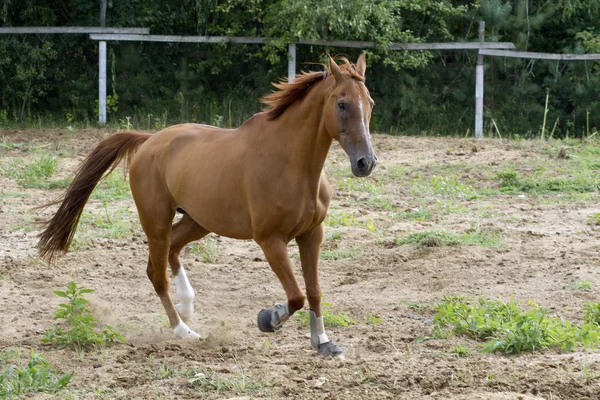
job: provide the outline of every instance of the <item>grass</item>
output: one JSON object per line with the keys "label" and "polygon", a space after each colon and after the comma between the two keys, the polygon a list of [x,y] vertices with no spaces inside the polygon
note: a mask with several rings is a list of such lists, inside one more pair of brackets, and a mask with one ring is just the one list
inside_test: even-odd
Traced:
{"label": "grass", "polygon": [[589,224],[594,225],[600,225],[600,212],[596,212],[591,215],[588,220]]}
{"label": "grass", "polygon": [[467,246],[470,245],[492,248],[498,248],[503,246],[500,236],[496,233],[480,231],[471,231],[461,234],[454,232],[435,230],[413,233],[405,238],[398,238],[394,241],[396,245],[412,244],[421,247]]}
{"label": "grass", "polygon": [[66,188],[71,182],[70,178],[55,180],[49,180],[56,170],[58,165],[58,157],[50,155],[43,155],[26,164],[23,160],[14,160],[4,165],[1,170],[2,174],[10,178],[15,179],[20,186],[24,188],[49,189],[55,189]]}
{"label": "grass", "polygon": [[203,392],[231,393],[238,394],[248,394],[252,395],[268,391],[268,389],[279,385],[279,381],[275,379],[270,380],[256,379],[248,375],[241,366],[236,366],[233,376],[219,373],[209,368],[200,370],[196,369],[189,370],[184,373],[188,378],[188,385],[194,389]]}
{"label": "grass", "polygon": [[430,195],[456,197],[470,200],[480,198],[481,194],[477,189],[459,180],[458,176],[446,175],[434,175],[430,177],[420,177],[412,180],[411,182],[413,195],[417,196]]}
{"label": "grass", "polygon": [[132,196],[127,177],[120,171],[115,170],[99,183],[90,196],[93,199],[99,200],[104,203],[116,200],[127,199],[131,199]]}
{"label": "grass", "polygon": [[587,290],[591,289],[591,285],[589,282],[585,281],[576,281],[578,282],[574,282],[566,287],[569,289],[572,290]]}
{"label": "grass", "polygon": [[349,249],[345,250],[338,249],[334,250],[322,250],[320,253],[319,258],[322,260],[332,261],[352,258],[359,254],[359,250],[355,249]]}
{"label": "grass", "polygon": [[501,191],[505,193],[530,193],[534,194],[557,193],[583,193],[594,192],[600,189],[600,179],[596,174],[592,174],[585,170],[581,171],[565,171],[570,176],[548,176],[540,175],[533,178],[523,178],[517,171],[509,168],[498,172],[496,176]]}
{"label": "grass", "polygon": [[432,216],[431,212],[425,210],[415,209],[410,209],[397,214],[397,218],[405,220],[420,221],[424,221],[431,220]]}
{"label": "grass", "polygon": [[600,333],[599,326],[589,323],[579,326],[558,318],[548,316],[548,311],[531,302],[527,311],[520,310],[518,304],[512,300],[508,302],[496,301],[484,299],[472,300],[462,297],[444,297],[443,302],[436,306],[436,312],[434,316],[434,336],[447,338],[449,334],[464,335],[472,339],[484,342],[483,349],[488,352],[497,351],[516,354],[526,351],[533,351],[551,348],[559,348],[569,352],[579,345],[587,349],[596,347]]}
{"label": "grass", "polygon": [[83,297],[85,294],[92,293],[94,290],[83,287],[77,287],[75,283],[72,281],[67,284],[66,291],[53,291],[56,295],[67,300],[67,302],[59,304],[59,308],[54,312],[53,319],[62,321],[46,332],[42,342],[56,345],[60,349],[71,347],[75,348],[77,351],[82,352],[84,348],[91,346],[102,348],[106,347],[109,343],[118,341],[125,342],[125,339],[110,326],[108,325],[101,326],[88,307],[89,302]]}
{"label": "grass", "polygon": [[[331,311],[327,309],[323,309],[322,313],[324,325],[330,327],[347,327],[351,325],[357,325],[358,321],[350,317],[347,313]],[[295,313],[296,319],[300,322],[302,326],[310,326],[310,318],[309,313],[301,310]]]}
{"label": "grass", "polygon": [[51,363],[48,362],[41,354],[37,353],[32,350],[30,359],[25,367],[20,368],[15,364],[6,365],[14,360],[18,359],[18,354],[16,357],[13,351],[9,350],[0,353],[0,365],[2,368],[0,375],[0,398],[4,399],[19,398],[27,398],[29,393],[47,393],[51,394],[56,393],[67,386],[71,380],[73,373],[59,374]]}
{"label": "grass", "polygon": [[128,208],[125,208],[109,212],[106,202],[104,208],[100,213],[94,214],[84,211],[81,217],[76,235],[71,248],[74,250],[79,250],[89,248],[95,239],[125,239],[131,237],[134,227],[132,221],[133,215]]}
{"label": "grass", "polygon": [[212,264],[218,262],[218,256],[215,241],[213,238],[207,236],[197,243],[192,243],[187,246],[187,251],[191,254],[196,256],[200,258],[203,262]]}
{"label": "grass", "polygon": [[590,324],[594,324],[600,326],[600,302],[593,303],[589,302],[584,305],[585,316],[584,319],[585,323]]}
{"label": "grass", "polygon": [[449,353],[457,355],[458,357],[462,357],[466,356],[470,353],[470,349],[468,347],[461,345],[454,345],[449,349]]}

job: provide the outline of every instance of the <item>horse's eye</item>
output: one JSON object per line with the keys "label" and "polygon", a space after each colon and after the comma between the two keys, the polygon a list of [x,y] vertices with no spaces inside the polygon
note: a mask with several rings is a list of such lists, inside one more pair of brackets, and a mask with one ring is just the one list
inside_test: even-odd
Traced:
{"label": "horse's eye", "polygon": [[340,110],[345,110],[346,108],[346,104],[343,102],[338,102],[338,104],[337,105]]}

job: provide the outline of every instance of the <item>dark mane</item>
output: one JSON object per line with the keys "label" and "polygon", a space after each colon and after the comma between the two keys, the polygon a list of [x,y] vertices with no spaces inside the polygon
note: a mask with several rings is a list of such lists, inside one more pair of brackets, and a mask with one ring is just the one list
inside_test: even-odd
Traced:
{"label": "dark mane", "polygon": [[[297,74],[293,83],[288,83],[287,80],[282,80],[278,83],[273,84],[277,90],[266,95],[259,100],[268,107],[263,110],[267,115],[269,120],[273,120],[279,117],[291,104],[302,99],[317,83],[325,80],[332,75],[327,69],[322,72],[305,72]],[[356,71],[356,67],[345,58],[337,58],[343,62],[339,66],[342,72],[359,81],[364,82],[364,78]]]}

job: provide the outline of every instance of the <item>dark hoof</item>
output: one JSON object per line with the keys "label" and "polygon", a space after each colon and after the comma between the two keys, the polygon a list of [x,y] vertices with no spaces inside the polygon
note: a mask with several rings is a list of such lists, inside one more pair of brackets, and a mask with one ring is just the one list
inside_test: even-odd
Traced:
{"label": "dark hoof", "polygon": [[323,356],[326,357],[332,357],[337,358],[344,359],[343,351],[342,350],[335,342],[331,341],[329,341],[329,342],[321,344],[319,344],[318,349],[318,353]]}
{"label": "dark hoof", "polygon": [[260,331],[265,332],[274,332],[275,330],[272,326],[271,324],[273,311],[272,309],[263,309],[258,313],[257,323],[260,330]]}

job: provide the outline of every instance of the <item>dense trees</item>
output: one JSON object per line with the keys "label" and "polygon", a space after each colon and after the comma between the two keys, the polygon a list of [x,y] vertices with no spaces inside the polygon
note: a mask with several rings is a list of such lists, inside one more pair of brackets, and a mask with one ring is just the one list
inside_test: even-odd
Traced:
{"label": "dense trees", "polygon": [[[600,52],[600,0],[374,0],[170,0],[109,0],[106,26],[149,27],[152,34],[259,36],[271,38],[269,45],[208,45],[117,42],[109,42],[109,120],[113,122],[130,117],[138,127],[151,128],[179,121],[197,121],[234,126],[261,108],[256,99],[269,90],[269,83],[286,74],[286,45],[298,38],[315,39],[319,38],[374,41],[382,45],[369,53],[368,84],[377,103],[373,121],[374,130],[397,133],[465,134],[473,123],[475,52],[386,52],[385,45],[390,42],[472,41],[477,39],[477,21],[486,20],[486,41],[513,41],[520,50],[548,52]],[[97,91],[97,44],[83,35],[0,35],[0,123],[40,119],[48,122],[69,123],[95,120]],[[558,134],[580,135],[586,130],[588,117],[591,127],[600,125],[600,71],[598,63],[537,61],[486,57],[486,121],[493,121],[503,133],[539,134],[547,92],[549,97],[548,125],[558,122]],[[84,0],[5,0],[0,7],[0,26],[98,26],[99,2]],[[359,50],[351,49],[298,46],[298,62],[323,61],[327,52],[357,57]],[[320,68],[312,65],[300,65],[304,68]]]}

